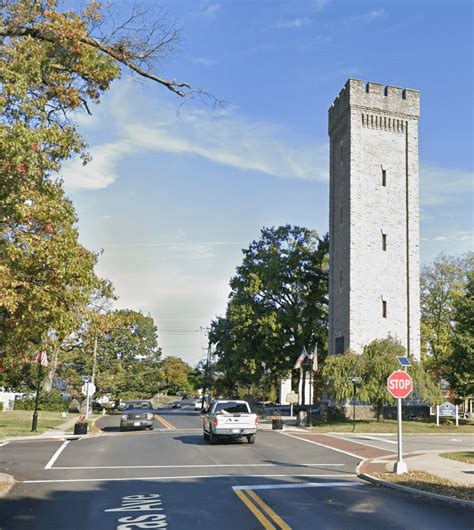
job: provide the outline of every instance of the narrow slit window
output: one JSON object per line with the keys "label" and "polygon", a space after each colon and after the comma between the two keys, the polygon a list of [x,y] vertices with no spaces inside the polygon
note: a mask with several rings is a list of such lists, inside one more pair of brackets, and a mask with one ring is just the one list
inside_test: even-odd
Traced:
{"label": "narrow slit window", "polygon": [[387,173],[386,169],[382,169],[382,186],[386,187],[387,175]]}
{"label": "narrow slit window", "polygon": [[385,251],[387,250],[387,235],[383,233],[382,234],[382,250]]}
{"label": "narrow slit window", "polygon": [[387,318],[387,302],[384,300],[382,300],[382,314],[383,318]]}

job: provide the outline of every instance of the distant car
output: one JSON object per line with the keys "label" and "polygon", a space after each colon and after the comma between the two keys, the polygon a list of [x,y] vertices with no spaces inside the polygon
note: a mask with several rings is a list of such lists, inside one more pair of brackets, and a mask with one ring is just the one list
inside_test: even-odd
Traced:
{"label": "distant car", "polygon": [[194,410],[196,411],[200,411],[202,407],[202,405],[200,401],[198,402],[194,402]]}
{"label": "distant car", "polygon": [[181,403],[178,401],[177,401],[172,404],[172,408],[181,408]]}
{"label": "distant car", "polygon": [[153,430],[153,424],[154,412],[152,403],[150,401],[140,400],[130,401],[125,403],[123,413],[121,417],[120,426],[120,431],[135,429],[146,429]]}

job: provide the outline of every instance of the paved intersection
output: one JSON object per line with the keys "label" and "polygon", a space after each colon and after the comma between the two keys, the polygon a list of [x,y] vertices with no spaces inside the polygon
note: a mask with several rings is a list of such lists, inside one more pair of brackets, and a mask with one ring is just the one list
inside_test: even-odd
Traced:
{"label": "paved intersection", "polygon": [[14,474],[18,482],[0,507],[0,530],[44,529],[67,530],[86,529],[171,528],[181,530],[212,528],[216,530],[339,528],[471,528],[472,512],[377,487],[358,480],[354,472],[359,456],[348,454],[277,432],[259,431],[256,445],[232,442],[211,446],[203,440],[199,415],[190,409],[160,411],[153,432],[118,433],[118,416],[101,419],[104,435],[70,442],[57,441],[13,443],[0,448],[0,470]]}

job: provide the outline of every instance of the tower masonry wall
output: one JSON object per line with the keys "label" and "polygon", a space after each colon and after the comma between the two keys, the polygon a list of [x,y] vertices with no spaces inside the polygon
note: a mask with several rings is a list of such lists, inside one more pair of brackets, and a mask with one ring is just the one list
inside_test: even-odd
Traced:
{"label": "tower masonry wall", "polygon": [[419,95],[417,91],[354,80],[349,80],[329,110],[330,160],[330,353],[337,353],[336,339],[343,337],[344,349],[350,348],[360,353],[365,345],[376,339],[392,337],[400,341],[413,357],[418,357],[420,348],[419,323],[420,316],[419,299],[418,127]]}
{"label": "tower masonry wall", "polygon": [[356,107],[379,111],[383,115],[396,114],[402,117],[411,118],[418,118],[420,111],[420,104],[419,91],[411,89],[404,89],[392,86],[385,86],[381,84],[353,79],[349,79],[332,104],[329,110],[329,134],[349,110],[349,107]]}

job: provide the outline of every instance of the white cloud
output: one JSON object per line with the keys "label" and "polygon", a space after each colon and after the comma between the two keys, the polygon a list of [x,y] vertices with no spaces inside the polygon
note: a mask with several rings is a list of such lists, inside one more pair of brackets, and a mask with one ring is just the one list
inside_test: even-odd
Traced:
{"label": "white cloud", "polygon": [[346,25],[352,25],[358,23],[360,24],[365,23],[370,23],[376,20],[386,17],[386,13],[382,8],[377,10],[372,10],[366,13],[365,13],[347,18],[344,21]]}
{"label": "white cloud", "polygon": [[474,173],[463,170],[442,168],[437,166],[433,166],[420,164],[420,196],[422,206],[437,206],[449,203],[464,201],[467,195],[472,196],[474,189]]}
{"label": "white cloud", "polygon": [[189,60],[193,63],[207,67],[214,66],[216,63],[216,61],[210,58],[204,57],[194,57]]}
{"label": "white cloud", "polygon": [[121,159],[133,150],[133,145],[127,140],[121,140],[115,143],[104,144],[89,151],[94,161],[84,166],[80,159],[76,158],[68,161],[64,164],[60,174],[64,181],[64,186],[68,191],[82,189],[99,189],[107,187],[115,181],[118,177],[117,166]]}
{"label": "white cloud", "polygon": [[309,24],[311,21],[311,19],[306,17],[298,17],[291,20],[285,21],[280,22],[276,24],[275,28],[278,29],[298,29]]}
{"label": "white cloud", "polygon": [[198,13],[206,17],[213,18],[215,17],[218,11],[220,11],[221,7],[220,3],[213,2],[210,0],[203,0],[201,3]]}
{"label": "white cloud", "polygon": [[[250,121],[233,109],[188,111],[178,118],[174,109],[168,109],[163,104],[154,116],[147,101],[142,101],[142,109],[129,108],[130,94],[122,87],[104,104],[94,121],[113,120],[112,128],[117,138],[116,142],[95,146],[92,150],[93,161],[83,168],[79,159],[67,162],[61,173],[67,190],[106,188],[117,179],[119,163],[123,158],[141,151],[173,153],[183,156],[196,157],[244,171],[255,171],[277,177],[325,181],[328,177],[328,144],[311,137],[302,137],[274,123]],[[91,123],[93,129],[97,126]],[[111,125],[103,123],[104,127]]]}
{"label": "white cloud", "polygon": [[326,6],[329,1],[330,0],[313,0],[312,7],[313,11],[318,12],[320,11]]}

